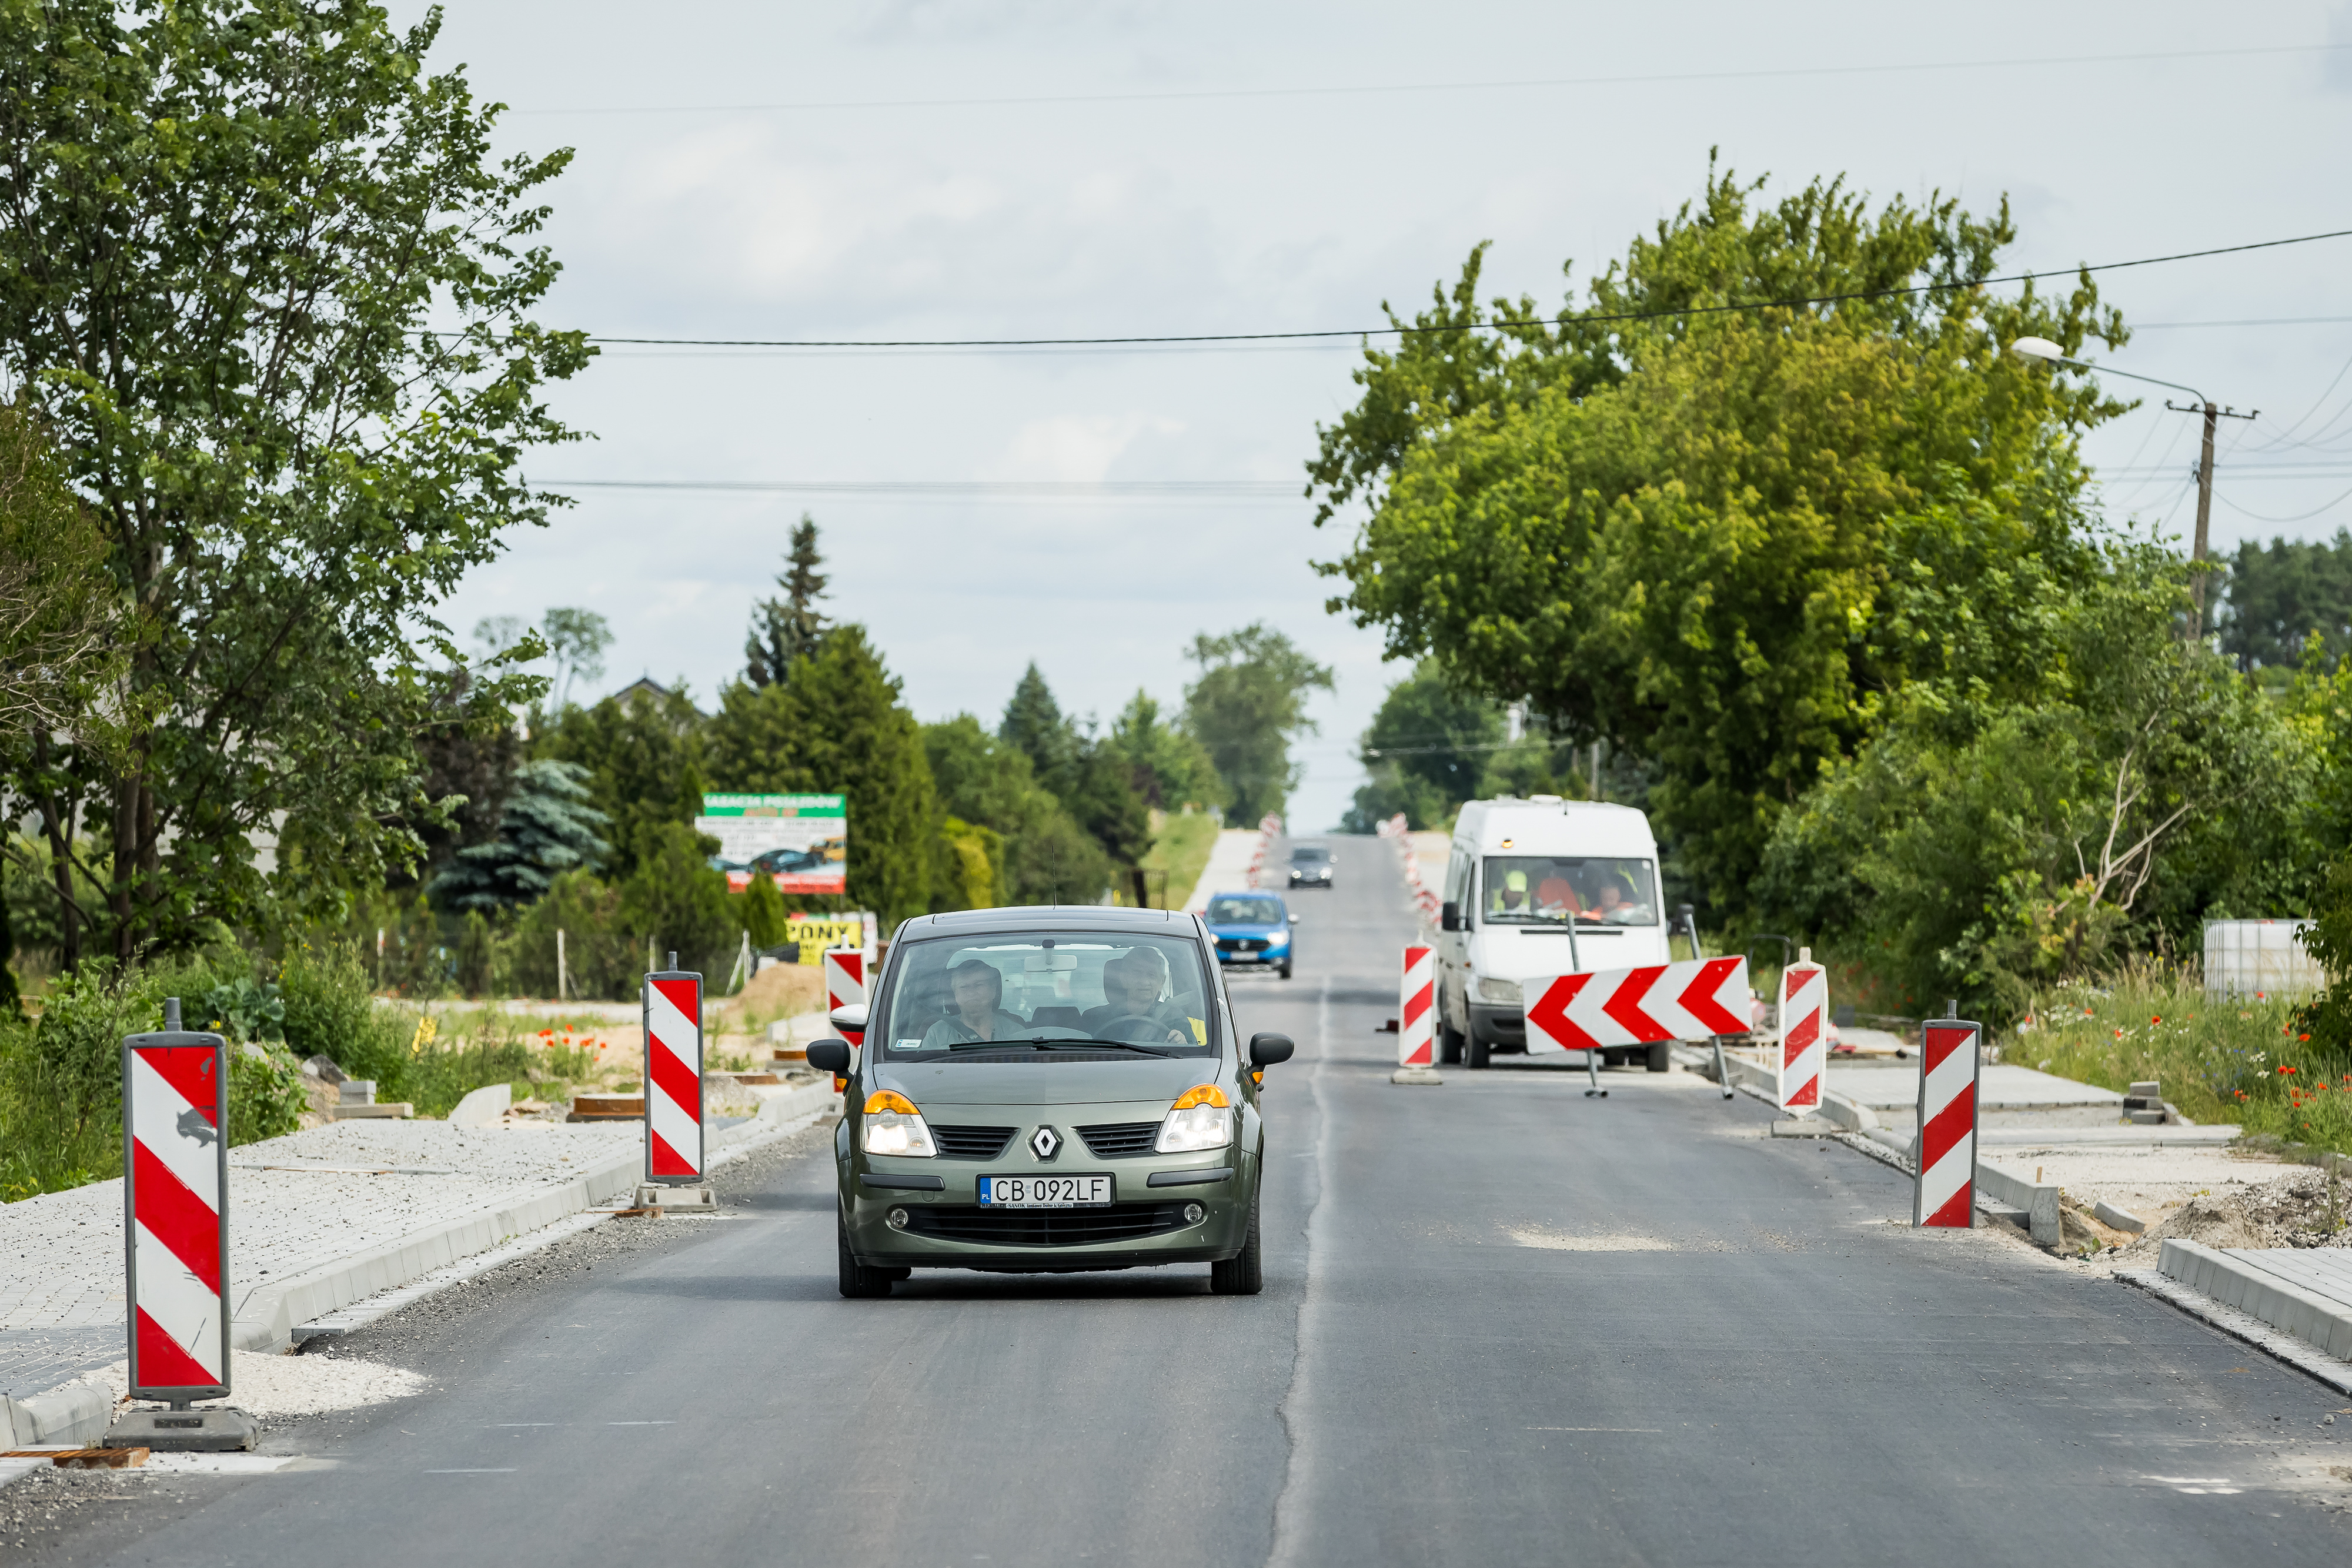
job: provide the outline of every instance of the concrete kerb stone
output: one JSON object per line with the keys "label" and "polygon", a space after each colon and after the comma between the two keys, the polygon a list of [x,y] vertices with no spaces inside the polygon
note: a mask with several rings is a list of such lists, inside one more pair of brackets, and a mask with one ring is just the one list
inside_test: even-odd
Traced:
{"label": "concrete kerb stone", "polygon": [[2326,1354],[2304,1341],[2158,1270],[2119,1270],[2114,1276],[2118,1281],[2148,1293],[2225,1333],[2296,1368],[2339,1393],[2352,1395],[2352,1363]]}
{"label": "concrete kerb stone", "polygon": [[2244,1312],[2340,1360],[2352,1360],[2352,1306],[2300,1287],[2248,1260],[2189,1240],[2170,1237],[2162,1242],[2157,1271],[2227,1306]]}
{"label": "concrete kerb stone", "polygon": [[2027,1215],[2027,1228],[2034,1243],[2054,1249],[2063,1241],[2060,1186],[2029,1181],[1980,1158],[1976,1165],[1976,1185],[1980,1195]]}
{"label": "concrete kerb stone", "polygon": [[105,1434],[113,1413],[110,1391],[99,1384],[73,1382],[47,1393],[22,1398],[0,1397],[0,1422],[5,1422],[5,1434],[9,1448],[63,1445],[90,1446]]}

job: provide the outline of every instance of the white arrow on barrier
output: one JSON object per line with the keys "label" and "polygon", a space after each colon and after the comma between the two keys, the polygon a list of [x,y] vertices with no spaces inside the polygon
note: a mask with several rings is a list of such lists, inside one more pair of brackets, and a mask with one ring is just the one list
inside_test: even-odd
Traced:
{"label": "white arrow on barrier", "polygon": [[1704,1040],[1748,1031],[1748,969],[1742,956],[1533,978],[1522,983],[1528,1049],[1531,1054]]}

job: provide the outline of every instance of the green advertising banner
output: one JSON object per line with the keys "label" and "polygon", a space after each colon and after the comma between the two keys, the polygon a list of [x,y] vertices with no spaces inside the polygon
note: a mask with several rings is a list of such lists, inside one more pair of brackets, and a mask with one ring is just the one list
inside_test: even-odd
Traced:
{"label": "green advertising banner", "polygon": [[719,856],[741,868],[729,870],[730,883],[740,891],[754,874],[768,874],[782,893],[838,894],[845,893],[847,833],[845,795],[705,793],[695,830],[720,841]]}

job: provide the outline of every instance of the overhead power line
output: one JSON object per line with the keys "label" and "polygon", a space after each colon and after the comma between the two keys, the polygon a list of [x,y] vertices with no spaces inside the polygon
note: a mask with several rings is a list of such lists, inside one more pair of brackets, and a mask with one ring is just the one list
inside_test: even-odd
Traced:
{"label": "overhead power line", "polygon": [[681,479],[603,480],[542,480],[534,482],[551,488],[730,491],[845,496],[871,494],[908,497],[1052,499],[1089,499],[1126,497],[1191,498],[1298,498],[1304,488],[1298,481],[1219,480],[1164,480],[1080,482],[1026,481],[856,481]]}
{"label": "overhead power line", "polygon": [[2349,229],[2119,261],[1927,284],[1722,304],[1614,312],[1564,312],[1553,317],[1492,319],[1455,324],[1255,332],[991,339],[878,340],[760,340],[590,336],[588,341],[602,344],[671,347],[795,349],[989,349],[1293,341],[1357,338],[1437,336],[1514,328],[1557,328],[1570,324],[1604,325],[1643,320],[1733,314],[1962,291],[1992,286],[2119,270],[2288,246],[2352,236]]}
{"label": "overhead power line", "polygon": [[2324,54],[2352,48],[2348,44],[2308,44],[2242,48],[1948,61],[1754,68],[1736,70],[1437,82],[1186,89],[1011,96],[971,96],[913,99],[787,100],[767,103],[568,106],[508,110],[517,116],[587,116],[822,111],[1073,105],[1112,105],[1538,89],[1847,77]]}

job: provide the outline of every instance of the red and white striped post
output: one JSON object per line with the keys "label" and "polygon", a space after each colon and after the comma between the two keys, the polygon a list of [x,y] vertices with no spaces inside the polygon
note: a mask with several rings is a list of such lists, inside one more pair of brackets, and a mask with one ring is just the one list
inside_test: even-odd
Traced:
{"label": "red and white striped post", "polygon": [[1778,1103],[1782,1112],[1801,1119],[1821,1111],[1826,1051],[1826,968],[1811,961],[1809,947],[1801,949],[1799,961],[1785,967],[1781,979],[1780,1034],[1777,1082]]}
{"label": "red and white striped post", "polygon": [[[822,956],[829,1013],[845,1007],[866,1005],[867,999],[864,977],[865,956],[862,947],[826,948]],[[864,1030],[843,1029],[840,1036],[854,1048],[862,1046]]]}
{"label": "red and white striped post", "polygon": [[701,1013],[702,975],[678,969],[673,951],[669,969],[646,974],[644,995],[647,1181],[654,1183],[695,1184],[703,1180],[705,1159],[702,1085],[703,1044]]}
{"label": "red and white striped post", "polygon": [[1973,1228],[1975,1208],[1973,1194],[1981,1029],[1975,1021],[1948,1019],[1926,1023],[1919,1098],[1914,1225],[1922,1228]]}
{"label": "red and white striped post", "polygon": [[1391,1081],[1401,1083],[1431,1083],[1442,1082],[1435,1071],[1434,954],[1431,946],[1415,944],[1404,947],[1398,1023],[1398,1069]]}
{"label": "red and white striped post", "polygon": [[226,1042],[219,1034],[182,1030],[177,998],[168,999],[163,1031],[127,1036],[122,1042],[125,1218],[129,1392],[133,1398],[166,1401],[178,1410],[194,1401],[223,1398],[230,1393],[230,1308],[228,1286]]}

